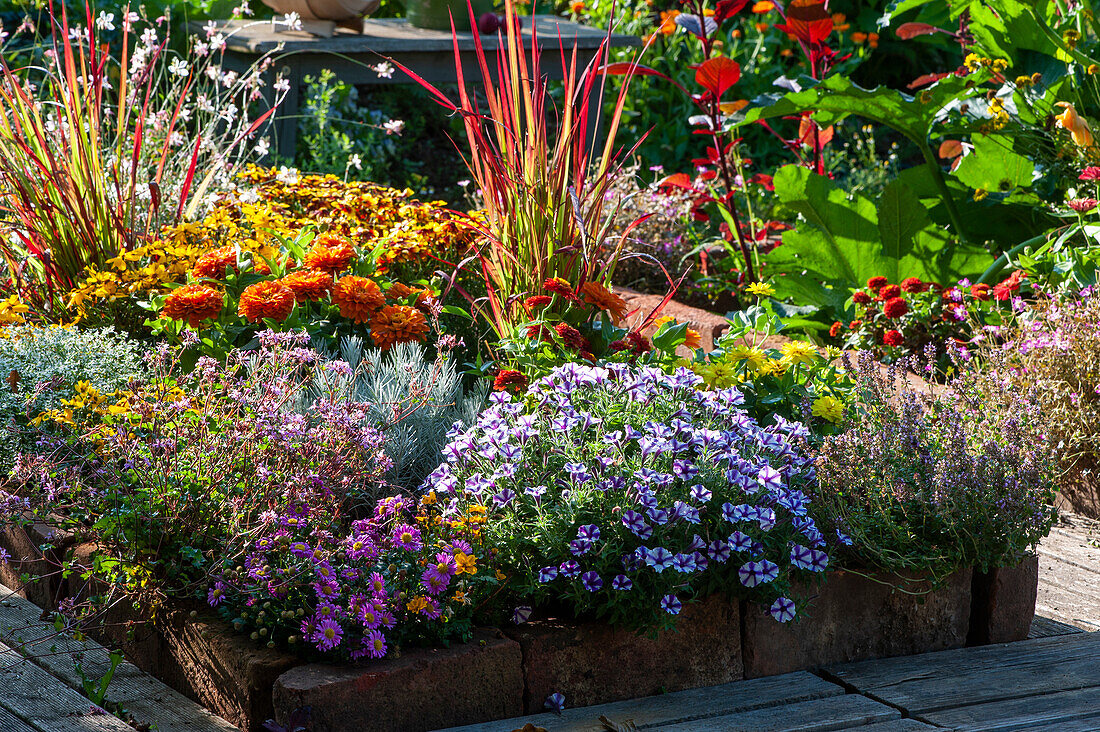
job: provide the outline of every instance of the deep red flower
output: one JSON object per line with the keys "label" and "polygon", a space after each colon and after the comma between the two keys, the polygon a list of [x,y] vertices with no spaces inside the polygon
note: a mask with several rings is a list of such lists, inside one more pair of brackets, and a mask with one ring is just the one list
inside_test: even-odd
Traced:
{"label": "deep red flower", "polygon": [[867,288],[875,292],[888,284],[888,279],[883,276],[878,276],[872,277],[867,281]]}
{"label": "deep red flower", "polygon": [[631,350],[640,355],[649,351],[652,347],[647,338],[637,331],[631,331],[626,335],[626,340],[630,346]]}
{"label": "deep red flower", "polygon": [[987,301],[991,299],[991,288],[988,284],[981,283],[970,286],[970,292],[971,296],[982,301]]}
{"label": "deep red flower", "polygon": [[905,299],[901,297],[893,297],[885,302],[883,308],[883,312],[886,317],[893,319],[901,317],[910,311]]}
{"label": "deep red flower", "polygon": [[836,338],[839,334],[843,328],[843,324],[839,321],[835,321],[829,329],[829,333],[830,337]]}
{"label": "deep red flower", "polygon": [[1007,301],[1011,299],[1013,292],[1011,288],[1003,283],[1001,283],[993,287],[993,298],[998,301]]}
{"label": "deep red flower", "polygon": [[545,295],[536,295],[525,298],[524,305],[530,311],[536,311],[542,309],[551,303],[553,297]]}
{"label": "deep red flower", "polygon": [[517,370],[505,369],[499,372],[494,380],[493,388],[497,391],[521,391],[526,388],[528,381],[526,376]]}
{"label": "deep red flower", "polygon": [[567,281],[560,277],[555,277],[544,280],[543,287],[548,292],[559,295],[572,302],[576,303],[580,303],[580,299]]}
{"label": "deep red flower", "polygon": [[872,302],[871,296],[867,293],[861,290],[854,292],[852,298],[854,303],[862,305],[866,305]]}
{"label": "deep red flower", "polygon": [[901,286],[892,284],[884,286],[880,289],[875,299],[881,301],[889,300],[900,296],[902,292]]}
{"label": "deep red flower", "polygon": [[544,341],[552,341],[552,337],[550,329],[546,325],[540,324],[536,324],[528,327],[526,333],[527,337],[530,339]]}
{"label": "deep red flower", "polygon": [[589,351],[590,347],[587,340],[577,329],[567,323],[560,323],[554,327],[554,331],[559,335],[566,347],[579,351]]}
{"label": "deep red flower", "polygon": [[896,347],[904,344],[904,337],[900,331],[893,329],[885,332],[883,336],[883,343],[888,346]]}
{"label": "deep red flower", "polygon": [[900,289],[904,292],[909,293],[920,293],[925,291],[924,283],[918,278],[914,277],[908,277],[910,278],[903,279],[900,285]]}

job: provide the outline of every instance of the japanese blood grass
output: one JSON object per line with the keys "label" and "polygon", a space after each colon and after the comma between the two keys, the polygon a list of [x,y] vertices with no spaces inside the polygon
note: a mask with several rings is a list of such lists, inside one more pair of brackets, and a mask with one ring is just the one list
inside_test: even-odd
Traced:
{"label": "japanese blood grass", "polygon": [[482,240],[469,261],[478,265],[488,293],[483,299],[463,293],[488,320],[499,337],[507,337],[528,318],[521,299],[537,292],[548,278],[560,277],[577,287],[590,280],[607,285],[632,227],[614,233],[619,241],[607,249],[601,261],[597,253],[612,234],[611,217],[604,215],[614,177],[626,156],[614,144],[629,85],[630,73],[620,87],[612,113],[607,117],[602,147],[594,138],[599,119],[591,117],[589,103],[595,94],[602,95],[604,78],[599,70],[607,61],[610,31],[589,65],[578,69],[578,51],[559,40],[564,105],[558,110],[550,100],[550,85],[541,65],[536,29],[531,28],[529,56],[513,0],[506,0],[503,35],[498,31],[495,63],[491,63],[476,27],[473,33],[477,59],[486,102],[483,110],[468,88],[455,33],[455,61],[459,89],[457,103],[408,68],[400,67],[434,96],[439,104],[461,115],[470,150],[466,163],[484,201],[484,219],[478,230]]}

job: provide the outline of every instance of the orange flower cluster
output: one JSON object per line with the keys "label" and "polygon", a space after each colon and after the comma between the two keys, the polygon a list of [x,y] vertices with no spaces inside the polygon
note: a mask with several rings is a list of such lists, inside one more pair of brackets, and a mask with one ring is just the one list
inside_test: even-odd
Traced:
{"label": "orange flower cluster", "polygon": [[616,321],[620,321],[625,317],[627,308],[626,302],[622,298],[615,294],[599,283],[595,282],[586,282],[581,288],[584,301],[597,309],[608,312]]}
{"label": "orange flower cluster", "polygon": [[238,314],[254,324],[260,322],[265,318],[280,322],[285,321],[290,315],[293,310],[296,299],[294,291],[289,287],[278,280],[258,282],[246,288],[239,299]]}
{"label": "orange flower cluster", "polygon": [[376,346],[383,350],[387,350],[397,343],[412,341],[422,341],[429,331],[428,323],[424,314],[415,308],[408,306],[398,305],[384,307],[375,314],[371,321],[371,334]]}
{"label": "orange flower cluster", "polygon": [[355,256],[355,250],[349,242],[333,235],[323,235],[316,239],[312,248],[306,254],[303,260],[304,265],[312,269],[326,272],[334,276],[347,269]]}
{"label": "orange flower cluster", "polygon": [[332,292],[332,301],[339,309],[341,315],[357,323],[364,323],[370,321],[374,313],[384,306],[385,298],[377,284],[368,278],[352,275],[348,275],[337,281]]}
{"label": "orange flower cluster", "polygon": [[175,289],[166,299],[162,313],[171,318],[185,321],[193,328],[199,328],[203,320],[217,318],[224,306],[224,295],[218,290],[208,285],[197,283],[193,283]]}
{"label": "orange flower cluster", "polygon": [[210,278],[217,279],[223,279],[228,269],[238,270],[236,249],[232,246],[224,246],[208,252],[198,258],[192,270],[192,276],[196,279]]}
{"label": "orange flower cluster", "polygon": [[329,293],[333,286],[333,276],[326,271],[318,270],[301,270],[288,274],[279,281],[293,291],[297,302],[318,301],[324,299]]}

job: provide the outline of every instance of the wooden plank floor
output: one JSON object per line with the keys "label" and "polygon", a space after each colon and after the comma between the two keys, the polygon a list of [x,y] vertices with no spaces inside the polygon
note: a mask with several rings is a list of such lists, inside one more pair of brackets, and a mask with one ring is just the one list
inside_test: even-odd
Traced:
{"label": "wooden plank floor", "polygon": [[[110,652],[93,641],[77,641],[70,635],[56,633],[52,622],[43,622],[40,608],[0,586],[0,732],[133,732],[133,728],[116,717],[96,708],[78,691],[83,686],[75,669],[74,654],[79,654],[87,676],[98,681],[110,667]],[[237,728],[127,662],[119,665],[107,691],[107,700],[122,707],[134,720],[160,732],[236,732]]]}

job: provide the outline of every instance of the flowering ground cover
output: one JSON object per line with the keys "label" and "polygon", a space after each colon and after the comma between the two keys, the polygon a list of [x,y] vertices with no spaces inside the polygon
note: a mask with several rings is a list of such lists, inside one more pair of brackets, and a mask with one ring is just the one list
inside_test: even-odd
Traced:
{"label": "flowering ground cover", "polygon": [[[557,84],[519,42],[519,13],[509,0],[499,21],[500,52],[481,50],[482,91],[441,89],[386,61],[378,73],[407,75],[462,128],[469,200],[447,202],[353,178],[355,161],[267,160],[266,58],[245,75],[220,68],[225,40],[214,23],[184,45],[163,42],[174,20],[102,8],[58,9],[20,27],[0,69],[0,209],[6,229],[0,317],[3,441],[12,450],[0,491],[2,529],[59,528],[93,553],[62,552],[55,571],[84,578],[88,589],[56,607],[59,627],[95,628],[115,603],[134,603],[153,621],[176,602],[201,601],[258,644],[347,663],[470,639],[478,624],[521,623],[550,614],[649,632],[674,627],[684,606],[718,594],[760,605],[776,623],[814,623],[812,588],[836,570],[904,572],[938,581],[959,570],[1018,566],[1051,527],[1056,490],[1094,491],[1098,424],[1096,185],[1096,32],[1087,3],[962,0],[946,5],[914,0],[846,13],[824,1],[625,4],[614,19],[577,1],[569,13],[646,35],[638,55],[565,66]],[[664,312],[671,299],[686,297],[727,314],[709,349],[696,327]],[[878,53],[903,48],[918,76],[864,88]],[[659,304],[635,311],[616,287],[625,282],[657,292]],[[591,145],[587,99],[604,93],[603,145]],[[402,124],[377,121],[370,139],[399,133]],[[926,394],[902,385],[915,376],[937,385]]]}

